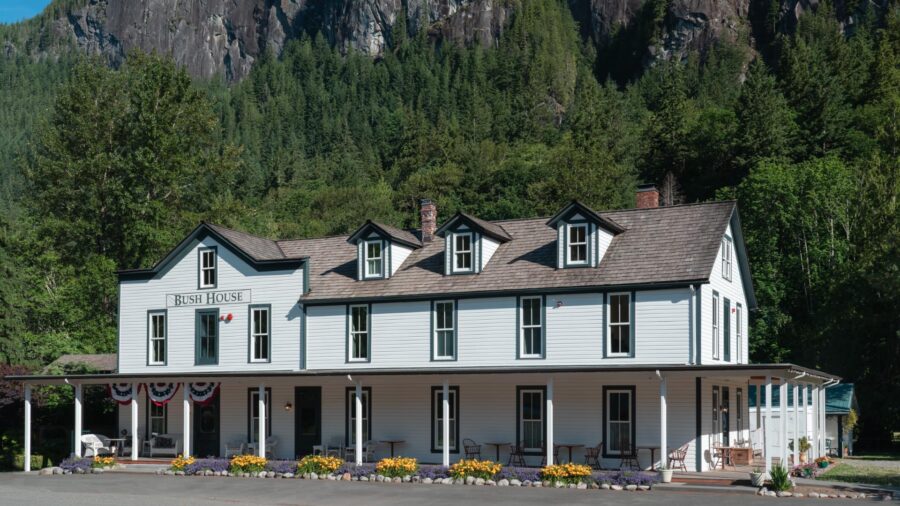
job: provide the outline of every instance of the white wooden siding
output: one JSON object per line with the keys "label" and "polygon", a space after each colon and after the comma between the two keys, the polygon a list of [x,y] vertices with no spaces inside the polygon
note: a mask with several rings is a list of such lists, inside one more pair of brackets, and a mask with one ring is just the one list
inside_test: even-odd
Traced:
{"label": "white wooden siding", "polygon": [[486,236],[481,235],[481,249],[482,249],[480,261],[481,261],[481,269],[484,270],[488,264],[491,258],[496,251],[500,244],[496,241]]}
{"label": "white wooden siding", "polygon": [[413,249],[391,242],[389,243],[391,261],[390,272],[391,277],[399,270],[403,263],[411,253]]}
{"label": "white wooden siding", "polygon": [[599,265],[602,261],[605,254],[609,247],[614,236],[609,232],[603,228],[597,227],[596,236],[597,234],[597,259],[598,257],[597,264]]}
{"label": "white wooden siding", "polygon": [[[207,238],[192,247],[168,270],[156,279],[121,281],[120,286],[119,344],[119,373],[260,370],[298,369],[301,313],[296,301],[303,291],[303,269],[291,270],[258,272],[212,238]],[[167,364],[163,366],[147,366],[147,310],[166,309],[166,294],[211,291],[251,289],[253,304],[271,304],[271,363],[248,363],[249,346],[248,331],[248,304],[231,304],[216,306],[170,307],[167,313]],[[219,322],[218,364],[197,366],[195,362],[195,313],[198,308],[217,308],[221,315],[233,314],[232,322]],[[217,246],[217,288],[198,290],[198,270],[197,247]]]}
{"label": "white wooden siding", "polygon": [[[738,303],[742,306],[742,319],[743,339],[740,357],[743,364],[749,363],[749,333],[748,310],[744,293],[743,282],[734,243],[732,243],[732,280],[728,281],[722,277],[721,251],[720,247],[711,271],[709,284],[703,285],[701,289],[702,301],[701,305],[702,315],[701,319],[702,337],[702,364],[725,363],[724,349],[725,329],[724,321],[720,321],[720,333],[723,340],[718,359],[713,359],[712,352],[712,317],[711,310],[713,291],[719,292],[719,310],[721,319],[724,306],[724,299],[728,297],[732,308],[729,340],[731,344],[730,363],[738,363],[737,342],[737,330],[734,309]],[[730,224],[724,234],[733,239],[732,230]]]}

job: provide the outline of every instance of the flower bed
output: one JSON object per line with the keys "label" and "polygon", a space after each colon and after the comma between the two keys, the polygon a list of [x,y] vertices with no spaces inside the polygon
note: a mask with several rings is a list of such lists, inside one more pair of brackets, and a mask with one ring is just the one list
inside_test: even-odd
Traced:
{"label": "flower bed", "polygon": [[267,458],[253,455],[240,455],[232,458],[230,462],[229,473],[258,473],[266,469]]}
{"label": "flower bed", "polygon": [[71,474],[75,473],[80,474],[90,472],[92,468],[92,459],[72,456],[62,461],[59,466],[65,474]]}
{"label": "flower bed", "polygon": [[475,459],[469,460],[463,459],[450,466],[449,471],[451,477],[464,479],[468,477],[480,478],[486,480],[491,479],[501,471],[502,465],[489,460],[479,460]]}
{"label": "flower bed", "polygon": [[181,468],[186,475],[198,475],[210,473],[213,474],[220,474],[229,469],[230,465],[230,460],[221,458],[208,458],[204,459],[193,459],[193,462]]}
{"label": "flower bed", "polygon": [[586,482],[592,474],[592,468],[586,465],[570,463],[565,464],[557,464],[544,467],[541,472],[541,477],[553,483],[575,484]]}
{"label": "flower bed", "polygon": [[399,457],[384,458],[376,464],[376,472],[380,475],[391,478],[400,478],[417,474],[419,468],[417,459],[413,458]]}
{"label": "flower bed", "polygon": [[318,455],[304,456],[296,466],[297,472],[307,474],[316,473],[316,475],[334,473],[342,466],[343,462],[340,458]]}
{"label": "flower bed", "polygon": [[114,467],[116,462],[114,457],[110,456],[94,456],[91,462],[91,468],[96,469],[110,469]]}

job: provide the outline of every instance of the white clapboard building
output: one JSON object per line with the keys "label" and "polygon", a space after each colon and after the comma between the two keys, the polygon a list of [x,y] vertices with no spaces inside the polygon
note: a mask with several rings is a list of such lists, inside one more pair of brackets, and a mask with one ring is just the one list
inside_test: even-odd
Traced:
{"label": "white clapboard building", "polygon": [[[113,374],[20,377],[29,395],[32,385],[69,383],[76,392],[76,433],[82,433],[81,397],[84,385],[110,385],[120,401],[119,422],[136,459],[176,444],[178,453],[224,456],[243,451],[289,459],[319,451],[338,451],[353,462],[395,454],[444,465],[465,456],[464,439],[480,445],[482,457],[508,462],[511,445],[519,446],[527,465],[570,458],[581,463],[586,448],[602,444],[599,463],[608,468],[619,468],[625,456],[635,454],[642,468],[659,464],[667,454],[686,449],[686,470],[711,470],[719,447],[751,447],[770,462],[787,458],[787,448],[766,452],[766,437],[752,436],[761,423],[748,416],[748,388],[808,391],[814,420],[805,426],[815,456],[824,452],[822,393],[835,376],[791,364],[751,364],[748,359],[748,313],[757,307],[735,202],[721,202],[659,207],[655,188],[641,187],[636,209],[598,212],[574,201],[552,217],[489,221],[461,212],[439,223],[435,204],[422,201],[420,229],[406,230],[367,220],[352,235],[296,240],[271,240],[207,223],[202,223],[151,268],[119,272],[118,368]],[[783,425],[765,428],[786,434],[786,417]],[[30,402],[24,423],[30,426]]]}

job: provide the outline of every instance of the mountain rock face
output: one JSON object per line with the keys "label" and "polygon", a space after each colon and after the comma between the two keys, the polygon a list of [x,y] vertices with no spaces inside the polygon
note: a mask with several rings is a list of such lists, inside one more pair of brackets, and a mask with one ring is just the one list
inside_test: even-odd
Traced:
{"label": "mountain rock face", "polygon": [[[267,51],[280,52],[287,41],[304,33],[321,33],[333,44],[345,51],[355,49],[376,57],[388,47],[397,18],[405,11],[408,33],[415,33],[423,26],[431,37],[467,44],[495,45],[517,2],[506,0],[91,0],[48,24],[57,36],[72,41],[88,54],[105,55],[113,65],[121,62],[128,50],[138,48],[170,55],[196,77],[224,76],[229,80],[238,80],[248,74],[255,60]],[[682,59],[692,50],[703,50],[716,40],[748,40],[753,3],[758,10],[771,8],[769,0],[567,0],[576,18],[582,25],[583,32],[603,46],[624,30],[640,25],[656,12],[657,33],[646,48],[645,60]],[[790,29],[802,13],[817,6],[820,0],[779,0],[778,23],[780,29]],[[14,53],[16,49],[6,42],[4,53]],[[889,0],[868,0],[876,5]]]}

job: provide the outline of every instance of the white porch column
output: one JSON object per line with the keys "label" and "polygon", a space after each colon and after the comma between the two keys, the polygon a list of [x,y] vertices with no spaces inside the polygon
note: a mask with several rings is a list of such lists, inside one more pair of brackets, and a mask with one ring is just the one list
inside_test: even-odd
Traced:
{"label": "white porch column", "polygon": [[356,411],[355,426],[355,455],[356,465],[361,465],[362,461],[363,443],[362,439],[363,435],[362,433],[363,429],[362,422],[363,416],[362,391],[361,382],[357,382],[355,390],[355,407]]}
{"label": "white porch column", "polygon": [[23,464],[25,472],[31,472],[31,410],[32,406],[31,401],[31,385],[26,383],[24,387],[24,462]]}
{"label": "white porch column", "polygon": [[811,414],[812,422],[812,432],[813,436],[811,442],[812,459],[816,459],[820,456],[819,451],[819,446],[818,442],[819,438],[818,412],[819,408],[819,403],[818,386],[814,385],[811,387],[812,391],[812,410]]}
{"label": "white porch column", "polygon": [[553,377],[548,379],[547,385],[546,406],[546,430],[547,432],[545,445],[546,447],[546,462],[547,466],[555,464],[553,459],[554,441],[554,411],[553,407],[554,387]]}
{"label": "white porch column", "polygon": [[[668,467],[667,431],[667,378],[663,376],[660,382],[660,449],[661,467],[666,468]],[[654,464],[655,463],[651,462],[651,469]]]}
{"label": "white porch column", "polygon": [[792,385],[794,404],[794,418],[793,431],[794,435],[793,440],[794,441],[793,448],[793,463],[795,466],[800,464],[799,456],[800,438],[800,411],[799,409],[800,403],[798,383],[793,383]]}
{"label": "white porch column", "polygon": [[771,438],[769,435],[771,420],[770,416],[772,405],[772,377],[767,375],[765,378],[765,410],[763,418],[764,457],[765,463],[765,471],[768,476],[772,469],[772,451]]}
{"label": "white porch column", "polygon": [[800,387],[800,404],[802,416],[802,429],[800,437],[806,437],[809,442],[808,410],[807,399],[807,384],[801,382]]}
{"label": "white porch column", "polygon": [[788,385],[786,379],[781,377],[780,386],[780,401],[779,405],[780,409],[779,423],[780,439],[781,444],[780,449],[780,463],[782,467],[789,469],[787,460],[788,452],[787,421],[788,411],[787,407],[788,403]]}
{"label": "white porch column", "polygon": [[260,383],[258,390],[258,436],[257,440],[258,452],[258,456],[265,457],[266,445],[266,410],[265,387],[264,383]]}
{"label": "white porch column", "polygon": [[442,462],[443,466],[448,467],[450,464],[450,445],[449,441],[450,437],[450,414],[449,391],[449,382],[446,378],[443,383],[442,410]]}
{"label": "white porch column", "polygon": [[826,390],[824,386],[819,388],[820,394],[819,410],[820,432],[820,443],[821,445],[820,456],[827,456],[826,441]]}
{"label": "white porch column", "polygon": [[74,422],[74,452],[76,456],[81,457],[82,455],[82,446],[80,437],[82,432],[82,399],[83,395],[82,386],[80,383],[75,385],[74,410],[75,421]]}
{"label": "white porch column", "polygon": [[132,395],[130,404],[131,412],[131,460],[135,462],[138,458],[139,447],[138,438],[138,398],[137,400],[139,384],[135,383],[132,386]]}
{"label": "white porch column", "polygon": [[191,438],[191,402],[187,382],[182,385],[183,389],[183,440],[184,442],[183,453],[186,457],[192,455]]}

